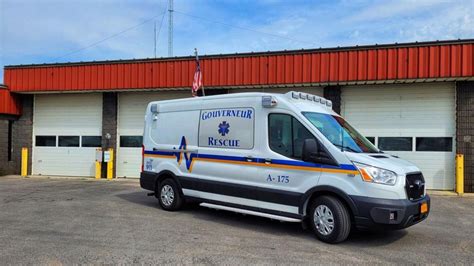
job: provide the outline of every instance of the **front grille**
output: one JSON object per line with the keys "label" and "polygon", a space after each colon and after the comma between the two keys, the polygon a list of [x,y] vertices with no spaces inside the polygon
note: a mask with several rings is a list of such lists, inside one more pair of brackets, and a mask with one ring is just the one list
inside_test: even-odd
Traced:
{"label": "front grille", "polygon": [[406,190],[409,201],[410,200],[414,201],[424,197],[425,185],[425,181],[423,176],[422,173],[412,173],[406,175]]}

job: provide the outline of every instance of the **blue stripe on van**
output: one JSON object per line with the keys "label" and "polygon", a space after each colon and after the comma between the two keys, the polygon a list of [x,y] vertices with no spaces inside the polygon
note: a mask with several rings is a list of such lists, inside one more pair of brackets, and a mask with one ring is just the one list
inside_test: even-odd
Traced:
{"label": "blue stripe on van", "polygon": [[[180,151],[172,152],[174,151],[145,150],[144,152],[145,154],[162,156],[172,156],[176,157],[177,162],[180,163],[181,159],[184,157],[186,164],[187,169],[190,170],[192,163],[193,159],[196,158],[210,159],[228,161],[241,162],[246,163],[248,158],[239,156],[230,156],[209,154],[189,153],[184,152],[186,150],[187,146],[186,138],[183,135],[179,149],[184,151]],[[357,171],[357,169],[354,165],[350,164],[342,164],[338,166],[326,165],[305,162],[293,160],[271,159],[271,165],[281,165],[314,168],[332,169],[337,170]],[[258,163],[265,164],[266,160],[265,158],[254,158],[248,163]]]}
{"label": "blue stripe on van", "polygon": [[[339,169],[344,170],[355,171],[358,169],[354,165],[348,164],[342,164],[338,166],[326,165],[291,160],[273,159],[271,161],[272,164],[285,165],[305,167],[313,167],[329,169]],[[208,154],[201,154],[191,153],[189,159],[192,160],[194,158],[201,158],[222,160],[231,161],[247,162],[247,158],[238,156],[231,156]],[[145,154],[157,155],[170,156],[174,156],[179,157],[179,152],[157,151],[145,151]],[[263,158],[252,158],[252,162],[260,163],[264,164],[266,160]]]}

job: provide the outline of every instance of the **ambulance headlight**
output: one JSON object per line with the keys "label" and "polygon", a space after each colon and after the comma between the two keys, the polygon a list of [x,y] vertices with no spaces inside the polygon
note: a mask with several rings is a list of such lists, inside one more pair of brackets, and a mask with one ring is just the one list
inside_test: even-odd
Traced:
{"label": "ambulance headlight", "polygon": [[362,177],[363,181],[381,184],[390,185],[395,185],[397,178],[397,176],[395,172],[388,170],[380,168],[355,162],[354,163],[354,164],[358,169]]}

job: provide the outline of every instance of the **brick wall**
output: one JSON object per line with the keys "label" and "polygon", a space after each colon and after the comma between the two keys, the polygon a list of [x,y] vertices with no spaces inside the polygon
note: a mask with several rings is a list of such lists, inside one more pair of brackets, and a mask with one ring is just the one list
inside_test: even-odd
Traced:
{"label": "brick wall", "polygon": [[341,86],[327,86],[325,87],[324,88],[324,98],[328,99],[332,101],[333,107],[332,107],[335,112],[339,114],[341,113]]}
{"label": "brick wall", "polygon": [[[21,168],[21,151],[22,147],[28,147],[29,151],[28,170],[28,174],[31,174],[31,167],[32,163],[31,156],[33,121],[33,95],[22,95],[22,117],[4,117],[0,118],[0,175],[13,174],[20,174]],[[12,156],[10,162],[8,159],[8,120],[13,121],[12,128]]]}
{"label": "brick wall", "polygon": [[0,120],[0,176],[3,175],[10,174],[12,173],[14,168],[13,163],[13,162],[8,161],[8,141],[9,121],[10,119],[5,117]]}
{"label": "brick wall", "polygon": [[457,133],[456,138],[457,154],[464,154],[464,164],[465,170],[464,174],[465,178],[464,183],[464,188],[465,192],[474,192],[474,82],[470,81],[471,82],[456,82],[456,131]]}
{"label": "brick wall", "polygon": [[[116,168],[117,138],[117,125],[118,103],[117,99],[118,99],[117,93],[112,92],[103,93],[103,102],[102,109],[103,107],[102,118],[102,148],[104,149],[109,148],[113,148],[115,153],[114,160],[114,176],[115,178]],[[106,169],[105,164],[102,168],[102,176],[105,177],[105,173]],[[111,135],[111,138],[108,140],[105,138],[107,133]]]}

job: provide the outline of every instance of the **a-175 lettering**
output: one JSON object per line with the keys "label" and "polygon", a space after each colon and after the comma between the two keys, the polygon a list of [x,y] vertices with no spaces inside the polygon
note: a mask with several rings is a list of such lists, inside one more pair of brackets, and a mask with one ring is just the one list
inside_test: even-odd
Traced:
{"label": "a-175 lettering", "polygon": [[290,179],[288,175],[282,175],[272,176],[269,174],[266,180],[268,182],[285,183],[289,183],[290,181]]}

